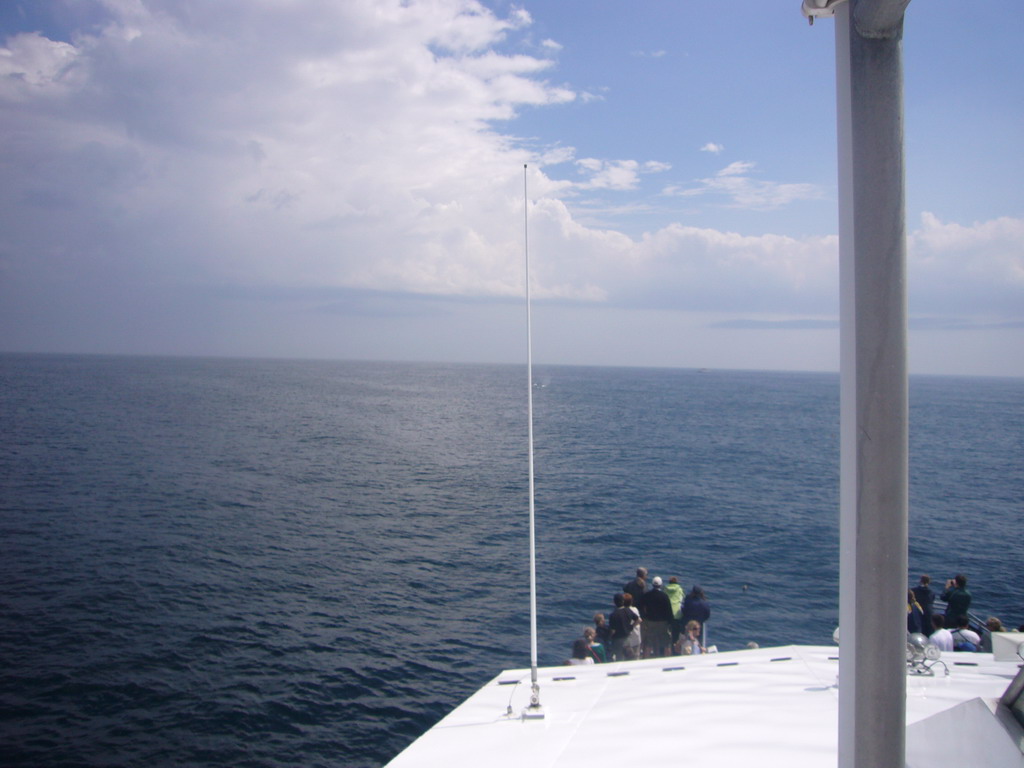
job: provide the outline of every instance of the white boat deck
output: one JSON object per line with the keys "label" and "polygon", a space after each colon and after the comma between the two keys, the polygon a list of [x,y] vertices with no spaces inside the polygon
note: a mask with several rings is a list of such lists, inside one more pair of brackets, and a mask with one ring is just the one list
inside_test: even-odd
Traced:
{"label": "white boat deck", "polygon": [[[540,668],[539,673],[544,720],[522,720],[530,695],[530,670],[507,670],[489,682],[388,764],[394,768],[414,766],[587,766],[624,763],[637,766],[689,762],[721,766],[758,764],[759,768],[837,765],[838,651],[836,647],[786,646],[703,655],[596,665]],[[1017,663],[994,661],[992,654],[944,654],[951,675],[944,677],[942,663],[936,665],[936,677],[907,677],[907,725],[912,725],[979,697],[991,711],[1017,672]]]}

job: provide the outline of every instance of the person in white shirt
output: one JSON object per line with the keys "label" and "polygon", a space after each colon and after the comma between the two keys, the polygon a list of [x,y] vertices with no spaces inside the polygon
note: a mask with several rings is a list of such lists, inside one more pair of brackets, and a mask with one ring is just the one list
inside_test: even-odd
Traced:
{"label": "person in white shirt", "polygon": [[677,646],[679,655],[694,655],[707,653],[707,649],[701,644],[701,626],[699,622],[695,620],[691,620],[685,625],[684,632]]}
{"label": "person in white shirt", "polygon": [[932,616],[933,631],[929,639],[940,651],[947,652],[951,652],[954,650],[952,633],[948,630],[944,628],[944,620],[943,616],[937,614]]}
{"label": "person in white shirt", "polygon": [[978,651],[981,646],[981,637],[969,627],[969,621],[967,617],[963,616],[958,619],[958,628],[952,631],[953,646],[955,651]]}
{"label": "person in white shirt", "polygon": [[595,663],[594,659],[591,655],[588,641],[583,638],[575,640],[573,646],[572,657],[566,662],[570,665],[591,665]]}
{"label": "person in white shirt", "polygon": [[624,606],[634,614],[635,621],[629,636],[626,642],[626,649],[625,651],[627,659],[639,659],[641,654],[641,628],[642,620],[639,610],[633,603],[632,595],[628,593],[623,593]]}

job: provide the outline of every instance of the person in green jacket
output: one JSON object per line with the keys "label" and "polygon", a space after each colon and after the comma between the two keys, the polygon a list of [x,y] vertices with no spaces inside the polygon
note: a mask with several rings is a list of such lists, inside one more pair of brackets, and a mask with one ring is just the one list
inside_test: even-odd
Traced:
{"label": "person in green jacket", "polygon": [[967,577],[962,574],[957,574],[954,579],[947,580],[946,587],[940,598],[947,603],[945,614],[945,624],[946,628],[957,627],[959,618],[967,618],[972,596],[967,589]]}
{"label": "person in green jacket", "polygon": [[672,640],[672,644],[674,647],[682,631],[681,618],[681,607],[684,596],[684,591],[679,582],[677,577],[673,576],[669,580],[668,584],[664,586],[664,591],[669,598],[673,613],[673,617],[669,624]]}

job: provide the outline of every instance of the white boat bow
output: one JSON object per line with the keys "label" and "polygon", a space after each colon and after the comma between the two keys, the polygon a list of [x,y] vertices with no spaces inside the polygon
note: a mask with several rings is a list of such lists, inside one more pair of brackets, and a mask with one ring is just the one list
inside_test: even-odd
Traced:
{"label": "white boat bow", "polygon": [[[595,665],[539,668],[538,675],[544,694],[544,720],[522,719],[530,697],[530,669],[503,671],[388,764],[393,768],[482,765],[575,768],[628,760],[630,765],[671,764],[684,761],[724,766],[756,764],[761,767],[836,766],[838,735],[838,648],[815,646],[787,646],[711,654]],[[972,763],[979,759],[980,736],[996,757],[978,764],[1024,766],[1024,756],[1013,742],[1013,729],[997,717],[997,703],[1018,671],[1017,663],[995,661],[991,653],[944,654],[933,675],[907,677],[907,766],[935,765],[928,756],[938,749],[945,755],[939,762],[948,765],[957,741],[969,747]],[[959,711],[963,705],[989,713]]]}

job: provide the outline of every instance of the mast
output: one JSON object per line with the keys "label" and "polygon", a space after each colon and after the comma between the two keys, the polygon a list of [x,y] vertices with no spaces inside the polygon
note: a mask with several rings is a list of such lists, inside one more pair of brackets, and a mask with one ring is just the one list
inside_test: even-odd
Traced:
{"label": "mast", "polygon": [[529,253],[528,248],[528,218],[527,165],[524,164],[523,182],[524,198],[524,246],[527,326],[527,388],[528,444],[529,513],[530,624],[531,658],[531,691],[530,704],[523,713],[524,719],[542,719],[544,715],[540,702],[540,692],[538,679],[536,581],[535,500],[534,459],[533,414],[532,337],[532,324]]}
{"label": "mast", "polygon": [[906,681],[906,643],[905,610],[908,534],[908,425],[906,343],[906,263],[903,137],[902,31],[906,0],[804,0],[803,11],[813,23],[814,16],[836,15],[837,119],[839,167],[841,439],[840,478],[840,567],[839,768],[905,768]]}

